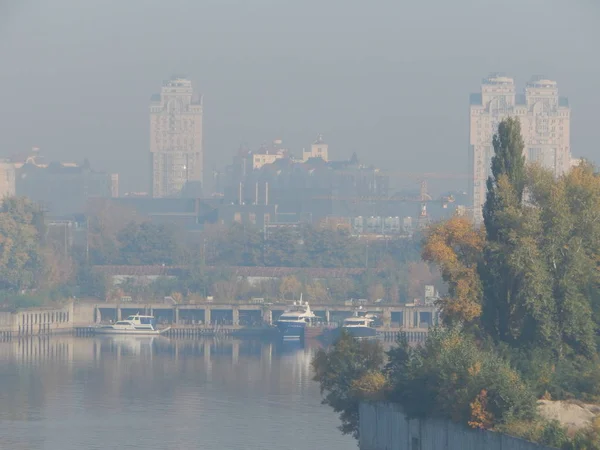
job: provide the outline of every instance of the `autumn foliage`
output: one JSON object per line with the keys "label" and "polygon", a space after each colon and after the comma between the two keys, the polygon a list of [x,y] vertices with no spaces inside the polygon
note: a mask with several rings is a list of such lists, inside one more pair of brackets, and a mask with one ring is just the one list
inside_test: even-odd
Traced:
{"label": "autumn foliage", "polygon": [[493,420],[494,418],[492,414],[487,410],[487,391],[484,389],[482,389],[475,399],[470,405],[471,411],[471,417],[468,423],[472,428],[485,429],[491,428],[494,422]]}
{"label": "autumn foliage", "polygon": [[468,218],[460,217],[454,217],[447,221],[436,225],[429,230],[423,246],[422,256],[424,260],[436,264],[440,269],[444,280],[448,285],[448,295],[440,301],[444,319],[448,322],[472,322],[481,315],[481,302],[482,288],[477,269],[485,241],[483,231],[474,228],[472,223]]}

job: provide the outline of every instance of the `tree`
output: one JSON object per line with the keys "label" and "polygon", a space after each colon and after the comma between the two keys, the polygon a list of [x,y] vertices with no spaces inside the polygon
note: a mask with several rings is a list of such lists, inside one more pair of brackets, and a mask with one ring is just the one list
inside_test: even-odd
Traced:
{"label": "tree", "polygon": [[354,281],[350,278],[332,278],[327,280],[326,285],[330,296],[332,300],[337,301],[343,301],[349,298],[350,293],[355,289],[355,285]]}
{"label": "tree", "polygon": [[287,227],[281,227],[269,233],[269,237],[265,242],[265,265],[272,267],[301,267],[306,265],[304,255],[299,244],[301,238],[298,231]]}
{"label": "tree", "polygon": [[589,357],[597,356],[595,332],[600,329],[600,299],[598,293],[600,285],[600,180],[593,166],[584,163],[557,179],[553,173],[534,164],[526,169],[524,165],[523,147],[518,120],[508,119],[501,123],[494,139],[494,156],[484,212],[484,229],[479,231],[464,219],[454,218],[432,227],[428,232],[423,245],[423,258],[439,267],[448,286],[448,295],[440,302],[446,323],[467,323],[497,343],[506,343],[513,347],[527,350],[552,348],[559,359],[574,354]]}
{"label": "tree", "polygon": [[514,197],[513,202],[516,206],[521,204],[525,187],[525,168],[524,143],[521,134],[520,122],[518,118],[508,118],[500,122],[497,133],[493,138],[494,155],[492,159],[492,174],[487,181],[487,189],[486,202],[483,209],[485,227],[490,240],[496,240],[498,231],[496,222],[498,213],[507,206],[499,194],[498,185],[502,177],[506,177],[508,185],[512,188]]}
{"label": "tree", "polygon": [[[547,297],[548,292],[543,292],[546,282],[543,269],[540,265],[537,250],[536,233],[540,231],[536,211],[528,210],[523,207],[523,196],[525,188],[525,159],[523,153],[524,146],[518,119],[508,118],[501,122],[493,141],[495,155],[492,159],[492,176],[488,177],[486,202],[483,208],[484,221],[487,238],[485,253],[485,263],[480,265],[480,274],[483,284],[483,325],[494,338],[504,341],[518,341],[531,339],[536,333],[523,336],[526,324],[534,328],[536,321],[531,312],[531,299],[537,297]],[[536,256],[529,258],[533,251]]]}
{"label": "tree", "polygon": [[[87,212],[87,245],[89,249],[89,264],[115,264],[119,263],[120,257],[120,244],[118,239],[118,235],[130,222],[139,223],[140,220],[131,209],[119,206],[107,201],[92,203]],[[86,250],[80,247],[79,252],[79,258],[82,263],[87,263]]]}
{"label": "tree", "polygon": [[378,398],[385,385],[381,370],[384,359],[383,349],[379,341],[360,341],[355,339],[346,332],[342,332],[339,338],[329,350],[319,349],[312,361],[312,366],[315,374],[313,379],[320,384],[321,394],[326,393],[322,403],[331,406],[335,412],[339,413],[342,424],[339,429],[345,434],[351,434],[357,439],[359,434],[358,423],[358,411],[360,400]]}
{"label": "tree", "polygon": [[135,222],[130,222],[124,229],[119,232],[117,238],[119,243],[121,259],[123,263],[131,265],[142,265],[163,264],[170,265],[176,263],[179,259],[181,252],[180,242],[177,238],[175,229],[173,226],[161,224],[155,224],[151,222],[143,222],[139,224]]}
{"label": "tree", "polygon": [[481,316],[482,289],[478,269],[485,240],[482,232],[474,228],[472,223],[467,218],[455,216],[447,221],[433,226],[426,236],[423,247],[423,259],[428,262],[435,263],[440,269],[444,280],[448,285],[448,295],[440,301],[444,320],[448,323],[472,323]]}
{"label": "tree", "polygon": [[238,223],[234,223],[219,239],[213,246],[216,251],[216,257],[221,264],[237,266],[259,266],[263,265],[263,237],[261,232],[255,228]]}
{"label": "tree", "polygon": [[388,353],[388,362],[386,370],[391,391],[388,398],[401,404],[408,415],[412,417],[441,417],[465,424],[472,422],[474,426],[490,428],[514,419],[531,420],[535,415],[536,400],[529,387],[507,361],[491,350],[481,348],[472,336],[463,332],[460,328],[453,327],[445,330],[435,329],[430,332],[425,343],[415,348],[409,346],[406,338],[401,338]]}
{"label": "tree", "polygon": [[215,296],[219,301],[223,301],[227,302],[236,300],[238,291],[238,282],[237,277],[233,276],[226,280],[221,280],[214,283],[213,288],[213,292]]}
{"label": "tree", "polygon": [[284,300],[289,296],[293,299],[299,297],[302,285],[295,276],[291,275],[283,278],[280,285],[279,290],[281,296]]}
{"label": "tree", "polygon": [[424,286],[434,284],[435,278],[430,269],[430,265],[422,261],[420,262],[413,262],[408,265],[408,277],[409,281],[408,292],[409,298],[421,298],[424,294]]}
{"label": "tree", "polygon": [[368,291],[368,298],[370,302],[375,302],[376,300],[384,298],[386,293],[385,287],[380,283],[376,283],[369,286]]}
{"label": "tree", "polygon": [[343,230],[316,229],[312,227],[304,227],[302,238],[307,261],[311,267],[325,267],[329,268],[338,267],[360,267],[364,259],[364,254],[356,239],[350,236],[348,232]]}
{"label": "tree", "polygon": [[305,286],[306,293],[308,298],[310,302],[316,304],[320,304],[327,303],[329,299],[328,291],[322,283],[318,281],[313,281],[313,282]]}
{"label": "tree", "polygon": [[37,206],[25,198],[5,198],[0,211],[0,288],[15,290],[29,289],[38,286],[43,280],[45,271],[42,241],[43,221],[43,214]]}

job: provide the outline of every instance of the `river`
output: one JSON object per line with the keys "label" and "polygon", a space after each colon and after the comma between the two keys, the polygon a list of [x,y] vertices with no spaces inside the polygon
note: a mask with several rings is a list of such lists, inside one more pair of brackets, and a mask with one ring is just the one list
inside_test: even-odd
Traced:
{"label": "river", "polygon": [[336,414],[320,403],[319,387],[311,378],[310,359],[316,348],[284,343],[219,339],[189,340],[160,337],[131,337],[79,338],[68,336],[56,336],[52,338],[20,340],[0,343],[0,448],[16,450],[149,449],[172,450],[211,449],[220,450],[312,450],[316,449],[349,450],[357,448],[355,441],[336,430],[339,424]]}

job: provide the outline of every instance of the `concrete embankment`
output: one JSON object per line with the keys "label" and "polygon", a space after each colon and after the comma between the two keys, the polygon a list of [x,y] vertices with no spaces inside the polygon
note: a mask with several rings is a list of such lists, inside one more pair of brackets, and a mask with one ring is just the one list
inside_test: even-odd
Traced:
{"label": "concrete embankment", "polygon": [[360,435],[359,444],[360,450],[484,450],[553,450],[549,447],[543,446],[506,435],[483,430],[476,430],[444,420],[434,419],[409,419],[404,413],[399,405],[382,403],[364,403],[360,405],[359,418],[359,425]]}
{"label": "concrete embankment", "polygon": [[0,311],[0,339],[7,340],[20,336],[31,336],[64,333],[69,333],[73,330],[74,316],[73,302],[60,307],[47,307],[31,308],[13,311]]}

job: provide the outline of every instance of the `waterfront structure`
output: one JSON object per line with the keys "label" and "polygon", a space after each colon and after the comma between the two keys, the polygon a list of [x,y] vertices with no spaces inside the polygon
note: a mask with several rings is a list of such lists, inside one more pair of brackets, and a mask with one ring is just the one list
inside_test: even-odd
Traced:
{"label": "waterfront structure", "polygon": [[0,311],[0,338],[9,338],[17,336],[53,334],[72,331],[74,320],[74,311],[73,302],[61,307],[53,308],[47,308],[41,307],[26,309],[21,309],[14,311],[4,310]]}
{"label": "waterfront structure", "polygon": [[497,131],[499,123],[507,117],[517,117],[520,121],[522,134],[525,146],[524,153],[527,162],[536,162],[553,171],[556,176],[560,176],[571,168],[570,119],[571,112],[567,98],[559,96],[557,82],[540,77],[533,78],[526,86],[524,94],[517,94],[514,79],[500,74],[494,74],[483,80],[480,92],[470,95],[470,171],[472,178],[470,189],[472,198],[474,221],[480,224],[482,220],[482,207],[485,202],[486,192],[486,181],[491,172],[491,159],[494,154],[492,143],[493,136]]}
{"label": "waterfront structure", "polygon": [[175,197],[180,196],[185,187],[188,190],[200,189],[203,177],[203,134],[202,123],[203,115],[202,96],[195,97],[191,81],[182,77],[174,77],[164,83],[160,94],[155,94],[152,98],[150,109],[150,148],[152,179],[152,197]]}

